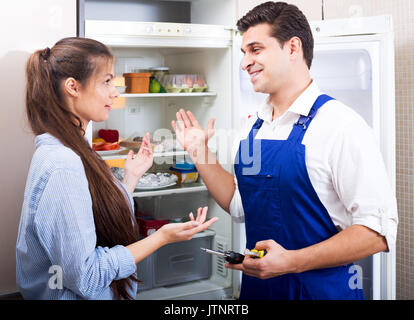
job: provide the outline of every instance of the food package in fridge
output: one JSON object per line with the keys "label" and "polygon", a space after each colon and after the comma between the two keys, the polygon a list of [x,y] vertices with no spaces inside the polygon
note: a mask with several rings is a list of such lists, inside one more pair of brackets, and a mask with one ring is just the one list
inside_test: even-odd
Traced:
{"label": "food package in fridge", "polygon": [[153,68],[149,68],[149,72],[151,72],[153,76],[157,78],[157,79],[161,79],[161,77],[167,74],[169,74],[169,67],[151,67]]}
{"label": "food package in fridge", "polygon": [[106,129],[100,129],[98,132],[98,134],[99,138],[103,139],[107,142],[114,143],[114,142],[118,142],[119,138],[119,134],[118,130]]}
{"label": "food package in fridge", "polygon": [[177,93],[182,92],[186,93],[193,92],[200,92],[207,91],[208,87],[204,79],[201,75],[191,74],[169,74],[162,76],[160,81],[165,90],[170,93]]}
{"label": "food package in fridge", "polygon": [[138,217],[137,220],[139,228],[139,231],[140,235],[145,237],[150,235],[169,222],[168,219],[165,219],[159,220],[147,217]]}
{"label": "food package in fridge", "polygon": [[126,90],[124,91],[127,93],[148,93],[149,91],[149,85],[151,74],[152,73],[146,72],[139,72],[137,73],[124,73],[123,75],[125,79]]}
{"label": "food package in fridge", "polygon": [[198,171],[195,169],[186,170],[180,169],[175,168],[171,167],[170,170],[172,174],[177,176],[177,179],[179,183],[193,183],[197,181],[198,177]]}
{"label": "food package in fridge", "polygon": [[[162,137],[161,140],[157,140],[150,138],[150,143],[153,150],[153,152],[160,153],[170,151],[173,149],[174,145],[174,139],[167,139],[166,137]],[[137,153],[142,143],[142,141],[143,137],[138,135],[133,134],[132,136],[126,139],[121,140],[120,142],[120,146],[130,149],[131,149]]]}
{"label": "food package in fridge", "polygon": [[145,173],[140,179],[137,184],[136,189],[148,189],[155,188],[153,189],[160,188],[170,186],[175,184],[178,178],[174,175],[170,173],[160,172],[156,172],[158,173]]}

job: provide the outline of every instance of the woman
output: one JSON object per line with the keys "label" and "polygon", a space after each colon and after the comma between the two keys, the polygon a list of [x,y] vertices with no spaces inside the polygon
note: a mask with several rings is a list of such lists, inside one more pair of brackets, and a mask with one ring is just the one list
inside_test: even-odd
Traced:
{"label": "woman", "polygon": [[190,222],[178,224],[168,224],[141,241],[137,241],[137,224],[133,214],[133,202],[131,194],[139,179],[152,166],[153,156],[148,132],[143,140],[142,146],[136,156],[130,150],[125,165],[125,177],[122,183],[115,179],[107,165],[91,148],[84,136],[89,121],[106,121],[113,100],[120,95],[113,84],[113,57],[106,46],[94,40],[82,38],[65,38],[56,43],[51,49],[40,50],[31,55],[26,66],[27,83],[26,102],[28,120],[36,137],[36,150],[31,163],[27,181],[17,243],[17,283],[24,298],[33,299],[134,299],[137,287],[136,264],[150,254],[165,244],[191,239],[193,235],[206,229],[218,219],[214,218],[205,223],[207,208],[199,208],[196,219],[190,213]]}

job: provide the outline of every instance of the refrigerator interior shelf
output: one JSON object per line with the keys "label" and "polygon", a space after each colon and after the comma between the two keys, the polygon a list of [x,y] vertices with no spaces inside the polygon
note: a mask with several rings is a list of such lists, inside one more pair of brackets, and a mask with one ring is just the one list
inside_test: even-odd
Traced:
{"label": "refrigerator interior shelf", "polygon": [[[214,281],[208,280],[199,280],[187,283],[176,286],[168,286],[155,288],[141,292],[137,292],[136,300],[167,300],[180,298],[185,300],[188,297],[196,297],[199,299],[208,299],[212,297],[231,297],[231,290],[230,286],[229,286],[223,288],[223,284]],[[209,296],[210,293],[213,296]]]}
{"label": "refrigerator interior shelf", "polygon": [[193,238],[199,238],[211,236],[215,236],[216,234],[217,233],[213,230],[207,229],[203,231],[196,234],[191,238],[195,239]]}
{"label": "refrigerator interior shelf", "polygon": [[135,94],[131,93],[126,93],[120,94],[120,97],[127,98],[156,98],[163,97],[161,98],[168,97],[200,97],[211,96],[215,96],[218,94],[217,93],[213,91],[208,91],[210,92],[204,92],[184,93],[139,93]]}
{"label": "refrigerator interior shelf", "polygon": [[[184,156],[189,154],[185,151],[172,151],[170,152],[155,152],[153,155],[153,157],[163,157],[180,156]],[[125,159],[127,158],[127,154],[110,154],[112,155],[107,155],[101,156],[103,160],[121,159]]]}
{"label": "refrigerator interior shelf", "polygon": [[162,189],[154,190],[137,191],[136,189],[132,196],[134,197],[147,197],[167,195],[182,193],[187,193],[205,191],[207,190],[207,188],[203,183],[197,182],[195,183],[191,183],[177,184],[173,186]]}

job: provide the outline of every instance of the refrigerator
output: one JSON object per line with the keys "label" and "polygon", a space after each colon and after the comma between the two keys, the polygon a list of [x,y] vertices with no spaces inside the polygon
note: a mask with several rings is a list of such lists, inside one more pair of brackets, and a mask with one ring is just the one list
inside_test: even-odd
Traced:
{"label": "refrigerator", "polygon": [[[203,127],[210,118],[215,118],[216,135],[210,140],[209,145],[225,169],[233,174],[232,159],[233,138],[249,114],[255,113],[265,96],[252,91],[249,78],[240,67],[242,57],[240,49],[241,36],[230,22],[235,20],[235,1],[206,1],[202,0],[181,2],[168,1],[168,5],[185,5],[177,8],[165,7],[165,1],[159,2],[160,7],[150,9],[151,13],[143,14],[148,3],[144,1],[122,1],[95,1],[84,1],[80,30],[84,27],[84,36],[98,40],[108,45],[115,56],[115,76],[122,78],[122,74],[152,67],[170,67],[169,74],[202,74],[208,85],[207,92],[121,94],[106,122],[90,124],[87,131],[89,139],[96,138],[100,129],[117,129],[121,138],[143,136],[147,131],[153,136],[169,136],[173,134],[171,123],[180,107],[192,111]],[[136,299],[237,299],[240,293],[241,273],[224,268],[224,260],[212,255],[207,261],[200,249],[201,244],[218,251],[231,250],[243,252],[245,245],[244,224],[233,218],[218,206],[199,177],[196,183],[177,185],[163,189],[137,190],[133,193],[136,207],[151,213],[157,219],[176,219],[196,210],[200,206],[209,205],[208,217],[219,216],[219,221],[189,242],[172,245],[157,252],[138,264],[138,291]],[[312,76],[323,91],[348,105],[361,114],[376,134],[392,185],[395,191],[394,60],[392,22],[390,16],[310,22],[315,41],[315,55],[311,71]],[[367,299],[395,299],[395,247],[388,253],[380,253],[355,263],[361,265],[364,291]],[[189,158],[178,145],[173,151],[154,153],[155,170],[167,171],[174,160]],[[126,155],[113,153],[102,157],[107,161],[125,159]],[[178,17],[176,11],[187,12],[186,18]],[[136,12],[137,19],[131,16],[131,12]]]}

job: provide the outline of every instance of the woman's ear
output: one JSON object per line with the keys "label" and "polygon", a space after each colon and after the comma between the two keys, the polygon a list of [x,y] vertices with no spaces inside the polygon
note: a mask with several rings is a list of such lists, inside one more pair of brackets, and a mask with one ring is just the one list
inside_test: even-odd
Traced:
{"label": "woman's ear", "polygon": [[66,79],[64,83],[64,92],[70,96],[73,97],[78,97],[80,88],[80,85],[74,78],[70,77]]}

